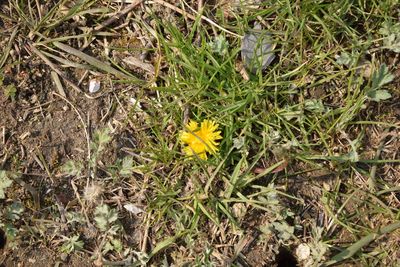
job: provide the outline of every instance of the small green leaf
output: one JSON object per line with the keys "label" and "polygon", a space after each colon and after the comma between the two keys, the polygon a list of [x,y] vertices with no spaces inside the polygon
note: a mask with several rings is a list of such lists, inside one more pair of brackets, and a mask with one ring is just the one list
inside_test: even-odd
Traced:
{"label": "small green leaf", "polygon": [[383,43],[384,46],[396,53],[400,53],[400,23],[393,24],[392,22],[388,21],[387,21],[383,23],[381,28],[380,28],[379,32],[383,37],[384,38]]}
{"label": "small green leaf", "polygon": [[277,221],[272,223],[273,228],[278,232],[279,239],[280,238],[284,240],[289,240],[293,235],[294,231],[294,227],[289,225],[284,221]]}
{"label": "small green leaf", "polygon": [[96,131],[94,135],[94,139],[97,144],[102,145],[106,144],[111,140],[110,131],[108,128],[107,128],[100,130]]}
{"label": "small green leaf", "polygon": [[386,90],[374,90],[368,93],[368,97],[372,100],[378,102],[382,100],[386,100],[390,98],[391,98],[391,94]]}
{"label": "small green leaf", "polygon": [[7,99],[15,100],[15,98],[17,90],[14,84],[11,84],[7,86],[4,89],[4,95],[5,95]]}
{"label": "small green leaf", "polygon": [[267,236],[272,234],[273,233],[271,228],[270,225],[262,225],[259,227],[259,231],[260,230],[262,234],[267,235]]}
{"label": "small green leaf", "polygon": [[321,113],[325,111],[325,108],[321,99],[309,99],[304,102],[304,106],[305,110],[315,113]]}
{"label": "small green leaf", "polygon": [[374,72],[372,76],[372,85],[371,89],[374,90],[378,89],[383,86],[393,81],[394,77],[395,77],[393,74],[389,73],[388,68],[386,65],[387,64],[382,64],[379,69],[379,70]]}
{"label": "small green leaf", "polygon": [[105,129],[96,130],[93,136],[93,142],[91,142],[91,148],[94,154],[96,154],[96,155],[104,149],[106,144],[110,142],[112,138],[110,134],[110,130],[109,128],[105,128]]}
{"label": "small green leaf", "polygon": [[74,251],[77,251],[83,249],[84,243],[83,241],[79,240],[79,235],[75,235],[70,238],[68,238],[62,246],[60,250],[65,253],[69,254]]}
{"label": "small green leaf", "polygon": [[107,254],[108,252],[113,250],[113,246],[112,246],[111,242],[107,242],[104,246],[102,250],[103,255]]}
{"label": "small green leaf", "polygon": [[83,223],[85,222],[84,215],[83,217],[82,213],[71,211],[69,212],[67,212],[66,215],[67,223],[71,224],[74,223]]}
{"label": "small green leaf", "polygon": [[213,52],[218,54],[222,56],[226,54],[227,54],[229,45],[228,41],[227,41],[223,35],[218,35],[213,41],[208,43],[209,46]]}
{"label": "small green leaf", "polygon": [[123,248],[122,242],[118,239],[112,239],[111,242],[115,251],[117,252],[121,252]]}
{"label": "small green leaf", "polygon": [[339,56],[335,56],[336,58],[336,62],[340,65],[350,66],[354,64],[356,62],[356,58],[351,56],[350,54],[346,52],[342,52]]}
{"label": "small green leaf", "polygon": [[15,240],[15,237],[16,239],[18,233],[18,229],[16,229],[13,225],[9,223],[5,223],[3,228],[7,237],[7,239],[11,241],[11,240]]}
{"label": "small green leaf", "polygon": [[367,95],[370,99],[377,102],[391,98],[391,94],[386,90],[377,90],[379,89],[383,86],[393,81],[394,77],[395,77],[393,74],[389,73],[388,68],[385,64],[382,64],[379,69],[379,70],[374,72],[372,76],[372,84],[370,89],[368,90]]}
{"label": "small green leaf", "polygon": [[236,149],[240,149],[244,146],[245,142],[245,137],[241,136],[240,137],[234,138],[233,141],[233,147]]}
{"label": "small green leaf", "polygon": [[23,213],[25,209],[21,202],[16,201],[11,204],[11,205],[7,207],[6,212],[6,216],[9,220],[14,221],[19,219],[21,214]]}

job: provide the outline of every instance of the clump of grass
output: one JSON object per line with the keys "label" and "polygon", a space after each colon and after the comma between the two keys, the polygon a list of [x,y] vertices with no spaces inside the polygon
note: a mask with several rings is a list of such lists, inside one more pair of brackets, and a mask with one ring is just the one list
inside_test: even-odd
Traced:
{"label": "clump of grass", "polygon": [[[183,113],[189,109],[189,117],[199,119],[219,117],[222,128],[222,135],[220,156],[200,164],[200,168],[189,167],[191,180],[202,170],[206,179],[195,182],[201,185],[195,191],[199,194],[205,193],[208,197],[200,207],[200,211],[214,223],[220,224],[224,217],[233,225],[240,225],[231,212],[232,204],[240,200],[256,209],[264,210],[263,204],[255,203],[255,196],[244,193],[262,177],[269,176],[271,180],[283,180],[300,162],[314,169],[331,169],[331,164],[337,168],[336,174],[338,178],[347,173],[354,174],[354,165],[363,160],[358,152],[364,141],[363,129],[358,127],[355,138],[349,140],[338,155],[336,146],[339,134],[350,130],[354,124],[363,119],[362,112],[369,104],[368,98],[375,100],[387,100],[385,96],[375,98],[371,93],[377,82],[378,73],[384,68],[384,61],[372,62],[379,65],[372,79],[372,85],[366,86],[368,79],[357,75],[358,59],[353,60],[354,64],[345,68],[335,63],[335,56],[349,49],[362,57],[372,46],[370,32],[378,31],[378,27],[365,22],[368,30],[362,29],[347,15],[350,10],[360,17],[365,17],[375,7],[369,6],[358,6],[343,0],[343,3],[305,3],[289,5],[277,4],[250,15],[246,14],[236,21],[239,34],[250,29],[257,15],[261,16],[268,13],[273,20],[268,26],[278,41],[277,53],[279,57],[267,71],[250,77],[249,81],[244,80],[234,66],[238,59],[240,39],[228,36],[224,33],[214,37],[208,35],[206,25],[195,22],[187,33],[176,27],[159,21],[160,28],[158,38],[169,66],[163,85],[158,87],[161,97],[171,99],[180,104],[180,112],[166,103],[164,113],[180,113],[177,124],[183,125]],[[217,52],[212,38],[228,39],[229,47]],[[272,168],[265,168],[265,172],[258,176],[252,173],[253,168],[266,161]],[[324,90],[322,97],[307,99],[313,90]],[[288,164],[286,174],[272,172],[283,164]],[[206,184],[207,192],[202,192],[201,183]],[[235,148],[234,141],[241,140],[241,145]],[[222,201],[223,205],[214,205],[215,201]],[[350,230],[346,221],[341,225]],[[372,20],[383,22],[378,16]],[[261,198],[263,189],[256,196]],[[327,234],[321,239],[329,239]],[[175,199],[180,195],[175,193]]]}

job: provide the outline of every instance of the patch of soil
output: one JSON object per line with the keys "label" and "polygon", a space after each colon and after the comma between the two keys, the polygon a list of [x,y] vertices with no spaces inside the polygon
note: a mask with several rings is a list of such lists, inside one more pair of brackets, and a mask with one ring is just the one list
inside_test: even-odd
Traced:
{"label": "patch of soil", "polygon": [[9,267],[19,267],[21,266],[26,267],[47,266],[78,267],[90,267],[94,266],[89,258],[85,254],[80,255],[74,254],[64,259],[60,259],[60,253],[56,253],[47,248],[34,248],[30,248],[20,249],[17,251],[12,251],[4,252],[0,257],[0,266]]}
{"label": "patch of soil", "polygon": [[[66,97],[60,97],[50,75],[51,69],[30,55],[22,53],[24,64],[6,67],[4,83],[15,85],[17,90],[15,96],[11,97],[6,95],[4,90],[0,90],[0,159],[0,169],[21,173],[20,182],[14,183],[7,193],[9,199],[22,201],[27,209],[24,215],[27,219],[26,224],[35,227],[38,223],[33,219],[55,220],[53,207],[64,208],[69,211],[73,211],[79,207],[75,192],[71,186],[71,179],[62,173],[62,166],[69,160],[82,163],[86,166],[88,158],[89,143],[95,130],[108,127],[117,121],[112,135],[120,136],[119,127],[126,116],[121,112],[117,112],[114,91],[120,92],[121,86],[115,85],[112,89],[102,82],[101,97],[86,96],[83,92],[79,93],[64,84]],[[26,243],[22,243],[19,251],[7,251],[7,257],[1,258],[6,266],[18,266],[21,262],[25,266],[52,266],[59,261],[57,252],[44,248],[26,248]],[[121,154],[119,147],[128,145],[114,141],[107,147],[101,160],[105,166],[112,165]],[[60,266],[91,266],[92,260],[87,258],[79,259],[75,254]],[[125,228],[128,236],[134,236],[141,221],[137,220],[134,224],[128,221],[133,219],[127,218],[124,224],[130,226]],[[80,179],[76,185],[80,194],[84,191],[86,179]],[[72,78],[76,83],[83,74],[77,71],[70,71]],[[34,199],[27,193],[31,187],[37,194],[40,199]],[[53,234],[57,227],[44,227],[45,234]],[[87,89],[88,78],[79,87]],[[129,136],[129,127],[125,127],[123,136]],[[93,240],[90,240],[84,245],[91,249]],[[137,244],[137,238],[133,238],[128,242]]]}

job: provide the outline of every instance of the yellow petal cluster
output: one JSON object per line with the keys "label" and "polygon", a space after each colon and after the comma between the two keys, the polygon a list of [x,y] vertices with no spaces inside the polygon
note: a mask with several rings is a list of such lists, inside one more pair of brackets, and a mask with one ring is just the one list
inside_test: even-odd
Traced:
{"label": "yellow petal cluster", "polygon": [[207,159],[207,153],[214,154],[218,151],[217,146],[220,144],[216,141],[222,139],[221,131],[217,131],[218,127],[217,123],[211,120],[203,120],[200,126],[197,122],[191,120],[186,126],[186,131],[181,131],[180,138],[181,142],[186,145],[183,150],[187,156],[192,156],[196,154],[202,159]]}

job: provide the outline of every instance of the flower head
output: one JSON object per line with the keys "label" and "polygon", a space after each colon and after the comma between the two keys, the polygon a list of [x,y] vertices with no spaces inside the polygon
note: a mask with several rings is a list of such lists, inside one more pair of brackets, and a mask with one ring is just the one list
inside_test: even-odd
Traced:
{"label": "flower head", "polygon": [[211,154],[215,154],[218,150],[218,144],[217,140],[222,140],[221,131],[217,131],[218,127],[217,123],[211,120],[204,120],[199,127],[199,124],[196,122],[191,120],[186,126],[186,131],[181,131],[180,139],[183,144],[187,145],[183,150],[187,155],[192,156],[196,154],[202,159],[207,159],[207,152]]}

